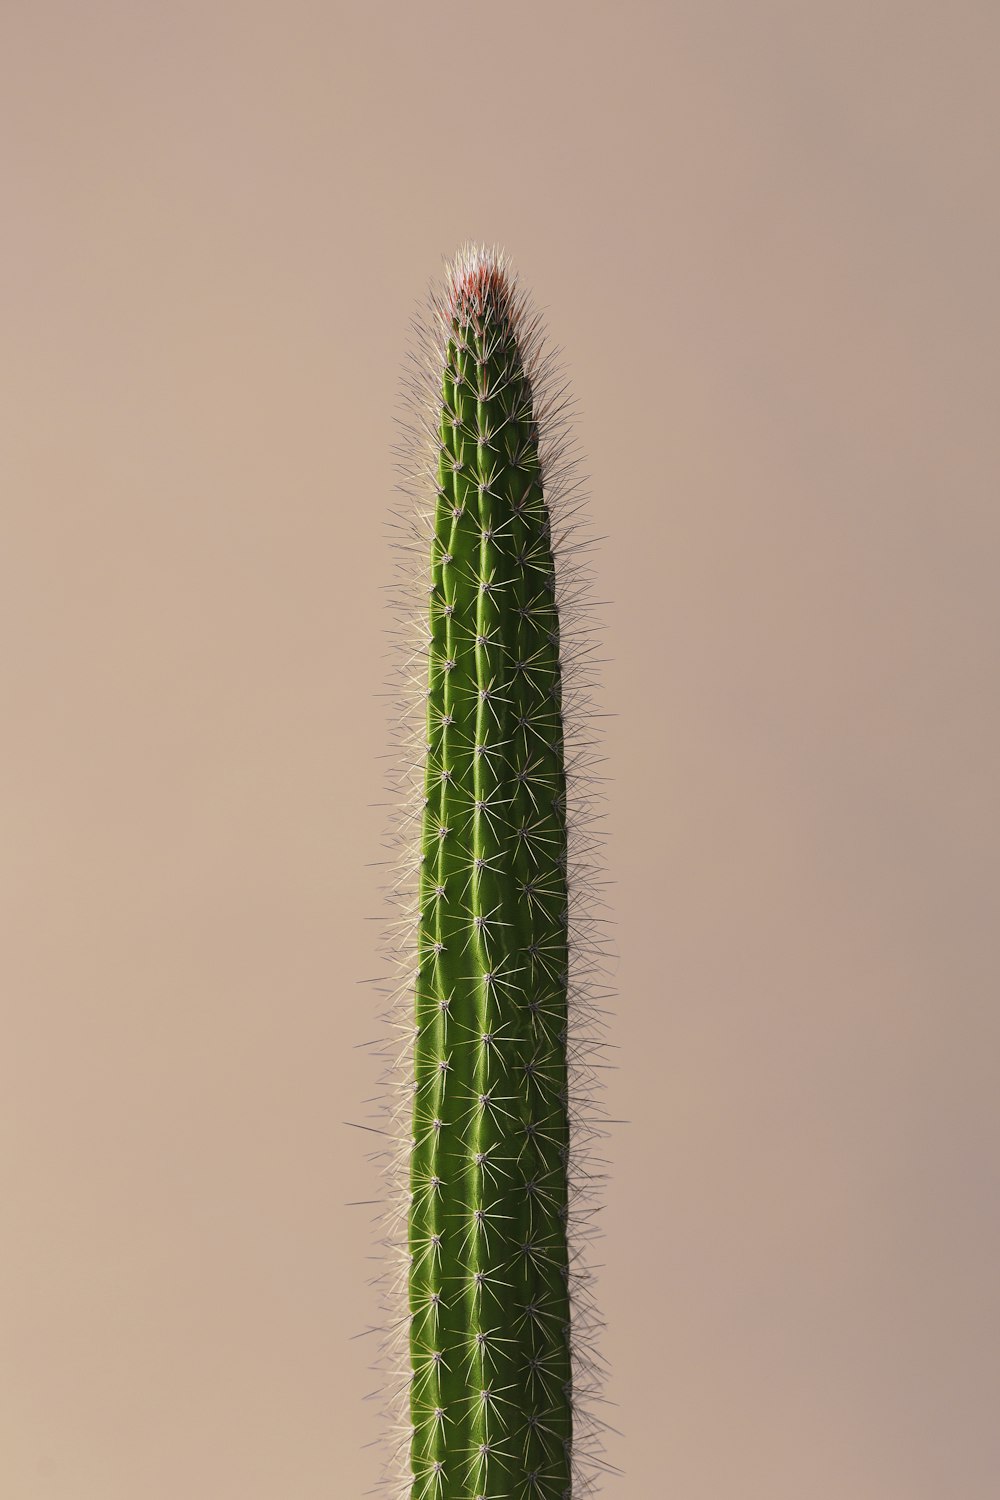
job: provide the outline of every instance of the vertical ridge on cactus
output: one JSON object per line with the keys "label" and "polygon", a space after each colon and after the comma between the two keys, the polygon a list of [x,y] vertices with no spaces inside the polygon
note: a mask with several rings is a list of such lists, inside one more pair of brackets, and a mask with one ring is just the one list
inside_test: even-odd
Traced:
{"label": "vertical ridge on cactus", "polygon": [[429,318],[418,324],[407,391],[411,418],[402,454],[408,510],[396,517],[405,568],[394,597],[404,644],[395,684],[401,691],[396,727],[405,758],[394,785],[399,812],[390,839],[400,862],[388,891],[401,913],[388,932],[386,950],[399,968],[390,995],[385,1106],[395,1147],[378,1155],[393,1190],[381,1221],[383,1242],[397,1263],[378,1278],[387,1315],[379,1367],[390,1377],[389,1406],[399,1437],[385,1480],[409,1500],[559,1500],[591,1492],[602,1470],[602,1423],[593,1408],[603,1383],[587,1250],[594,1234],[602,1120],[596,1097],[608,955],[600,909],[598,749],[590,703],[597,667],[576,469],[563,382],[544,348],[541,325],[502,251],[466,245],[430,297]]}

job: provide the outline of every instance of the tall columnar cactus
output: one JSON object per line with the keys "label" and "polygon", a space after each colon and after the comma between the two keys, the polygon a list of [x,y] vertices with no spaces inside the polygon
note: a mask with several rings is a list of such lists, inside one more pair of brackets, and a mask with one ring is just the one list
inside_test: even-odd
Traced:
{"label": "tall columnar cactus", "polygon": [[[575,868],[567,825],[567,786],[587,763],[590,740],[578,732],[569,783],[561,637],[562,598],[554,558],[562,542],[571,578],[580,583],[577,548],[566,548],[572,518],[556,534],[554,510],[578,495],[567,453],[561,391],[542,352],[540,327],[502,254],[471,246],[451,265],[422,337],[420,368],[434,383],[416,394],[425,432],[414,479],[427,508],[418,538],[423,573],[420,642],[409,668],[421,680],[423,749],[416,771],[418,803],[400,834],[417,861],[415,901],[398,998],[405,1010],[405,1236],[398,1236],[405,1280],[405,1495],[420,1500],[561,1500],[592,1486],[598,1423],[579,1403],[594,1388],[593,1319],[582,1252],[592,1213],[593,1160],[580,1174],[580,1153],[595,1130],[590,1102],[600,950],[592,916],[578,913],[591,871]],[[576,854],[593,847],[586,796],[577,798]],[[576,641],[575,666],[586,674],[589,637]]]}

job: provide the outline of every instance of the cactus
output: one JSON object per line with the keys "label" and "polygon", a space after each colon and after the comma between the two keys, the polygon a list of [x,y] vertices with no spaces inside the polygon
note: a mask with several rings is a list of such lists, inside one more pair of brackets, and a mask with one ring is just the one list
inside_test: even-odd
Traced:
{"label": "cactus", "polygon": [[[416,797],[397,830],[410,876],[392,888],[404,907],[403,978],[394,994],[404,1033],[402,1085],[394,1109],[402,1146],[390,1162],[401,1188],[386,1240],[400,1253],[405,1309],[395,1326],[407,1356],[395,1389],[402,1425],[400,1491],[416,1500],[557,1500],[591,1489],[599,1470],[600,1421],[580,1401],[596,1394],[600,1374],[585,1244],[593,1231],[595,1162],[582,1157],[600,1128],[593,1098],[604,948],[593,911],[594,784],[586,702],[593,675],[588,630],[575,637],[576,683],[561,656],[565,607],[586,603],[578,517],[579,486],[569,445],[565,396],[542,342],[541,326],[502,252],[470,246],[449,267],[420,336],[408,476],[424,509],[411,533],[420,563],[419,640],[404,670],[419,682],[422,750],[410,782]],[[576,692],[576,740],[563,723],[571,689]],[[568,825],[568,787],[582,786]],[[403,622],[412,624],[415,598],[406,595]]]}

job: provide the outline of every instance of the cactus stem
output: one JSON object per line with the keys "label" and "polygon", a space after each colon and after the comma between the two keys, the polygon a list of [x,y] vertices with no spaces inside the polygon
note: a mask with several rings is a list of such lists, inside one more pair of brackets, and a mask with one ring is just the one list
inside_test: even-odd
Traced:
{"label": "cactus stem", "polygon": [[387,1457],[383,1488],[405,1500],[565,1500],[590,1494],[610,1467],[604,1455],[605,1424],[596,1411],[603,1379],[592,1260],[606,1123],[599,1101],[611,957],[602,910],[603,790],[600,765],[589,533],[565,381],[545,341],[542,323],[502,250],[469,243],[449,265],[417,323],[406,376],[399,487],[404,497],[391,522],[400,570],[392,593],[396,764],[389,778],[395,809],[388,841],[397,858],[384,890],[399,915],[385,925],[385,1036],[374,1045],[383,1067],[379,1122],[387,1143],[373,1154],[387,1183],[378,1221],[386,1262],[375,1278],[384,1312],[378,1368],[385,1378],[387,1424],[400,1438]]}

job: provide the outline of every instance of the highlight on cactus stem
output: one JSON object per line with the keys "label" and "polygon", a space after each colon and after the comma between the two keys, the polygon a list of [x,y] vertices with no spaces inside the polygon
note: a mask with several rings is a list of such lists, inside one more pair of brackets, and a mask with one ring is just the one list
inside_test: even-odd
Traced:
{"label": "highlight on cactus stem", "polygon": [[396,914],[386,925],[385,1034],[375,1046],[384,1063],[379,1128],[389,1144],[374,1153],[388,1180],[378,1231],[386,1258],[376,1278],[385,1319],[378,1361],[391,1431],[383,1486],[406,1500],[565,1500],[594,1492],[603,1473],[602,1364],[589,1254],[597,1229],[605,1122],[597,1096],[610,977],[600,862],[602,799],[595,703],[600,627],[590,595],[589,536],[566,387],[535,310],[502,250],[467,244],[450,264],[416,323],[404,387],[399,487],[405,499],[391,521],[400,570],[393,586],[393,725],[399,756],[393,772],[389,895]]}

